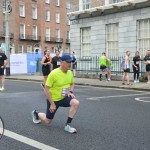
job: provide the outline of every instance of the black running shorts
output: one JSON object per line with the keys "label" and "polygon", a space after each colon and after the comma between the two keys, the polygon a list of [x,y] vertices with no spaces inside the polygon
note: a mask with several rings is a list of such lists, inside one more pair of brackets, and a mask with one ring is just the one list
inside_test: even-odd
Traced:
{"label": "black running shorts", "polygon": [[1,68],[1,65],[0,68],[0,76],[3,76],[4,74],[4,68]]}
{"label": "black running shorts", "polygon": [[51,113],[53,112],[50,112],[49,108],[50,110],[50,103],[47,99],[47,105],[46,118],[51,119],[53,119],[56,112],[59,107],[70,107],[70,102],[72,99],[72,97],[66,97],[62,100],[54,102],[56,106],[56,108],[55,112]]}

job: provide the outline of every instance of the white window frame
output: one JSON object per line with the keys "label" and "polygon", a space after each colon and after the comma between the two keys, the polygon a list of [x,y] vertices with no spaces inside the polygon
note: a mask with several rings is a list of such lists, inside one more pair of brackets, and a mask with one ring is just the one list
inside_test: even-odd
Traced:
{"label": "white window frame", "polygon": [[37,32],[37,26],[33,25],[32,28],[32,34],[33,40],[37,40],[38,37]]}
{"label": "white window frame", "polygon": [[51,11],[47,10],[45,12],[45,21],[50,21],[50,12]]}
{"label": "white window frame", "polygon": [[25,24],[20,24],[19,29],[20,38],[23,39],[25,39]]}
{"label": "white window frame", "polygon": [[70,25],[70,20],[68,16],[67,19],[67,25]]}
{"label": "white window frame", "polygon": [[146,56],[145,55],[146,50],[150,49],[150,17],[149,19],[145,19],[139,20],[137,22],[137,48],[140,53],[140,55]]}
{"label": "white window frame", "polygon": [[89,56],[87,57],[91,56],[91,27],[83,27],[85,28],[81,28],[80,33],[81,31],[81,57],[85,56]]}
{"label": "white window frame", "polygon": [[27,45],[27,53],[33,53],[32,49],[32,45]]}
{"label": "white window frame", "polygon": [[19,5],[19,13],[20,17],[25,17],[25,5],[21,5],[23,4]]}
{"label": "white window frame", "polygon": [[60,6],[60,0],[55,0],[55,4],[56,6]]}
{"label": "white window frame", "polygon": [[[111,4],[122,2],[126,0],[109,0],[109,1],[104,4],[108,3]],[[107,1],[108,0],[106,0],[106,1]]]}
{"label": "white window frame", "polygon": [[67,31],[67,39],[70,40],[70,31]]}
{"label": "white window frame", "polygon": [[59,42],[60,40],[60,29],[56,29],[56,42]]}
{"label": "white window frame", "polygon": [[119,29],[119,25],[118,23],[114,23],[112,24],[107,24],[106,27],[106,48],[107,56],[109,57],[114,56],[118,56],[119,52],[118,47],[119,42],[118,33],[119,35],[118,31]]}
{"label": "white window frame", "polygon": [[50,28],[46,28],[45,31],[45,35],[46,41],[50,41]]}
{"label": "white window frame", "polygon": [[18,48],[18,53],[24,53],[24,45],[19,45]]}
{"label": "white window frame", "polygon": [[91,8],[92,0],[82,0],[82,10],[90,9]]}
{"label": "white window frame", "polygon": [[6,5],[5,0],[3,0],[3,4],[2,8],[3,6],[2,10],[3,8],[3,13],[5,13],[6,9]]}
{"label": "white window frame", "polygon": [[60,13],[56,13],[56,23],[60,23]]}
{"label": "white window frame", "polygon": [[60,29],[56,29],[56,38],[60,38]]}
{"label": "white window frame", "polygon": [[50,4],[50,0],[45,0],[45,4]]}
{"label": "white window frame", "polygon": [[32,7],[32,19],[37,19],[37,7]]}

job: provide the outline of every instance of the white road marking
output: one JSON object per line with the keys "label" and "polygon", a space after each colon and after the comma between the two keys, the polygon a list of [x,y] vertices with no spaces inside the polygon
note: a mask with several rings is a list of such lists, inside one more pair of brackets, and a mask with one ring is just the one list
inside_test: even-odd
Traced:
{"label": "white road marking", "polygon": [[[117,87],[119,88],[105,87],[100,87],[94,86],[96,87],[92,86],[88,85],[89,86],[85,85],[75,85],[75,87],[82,87],[86,88],[84,87],[91,88],[97,88],[101,90],[105,90],[109,89],[110,90],[123,91],[127,91],[140,92],[138,93],[143,92],[141,93],[145,92],[141,90],[142,91],[138,90],[130,89],[124,89]],[[76,91],[76,88],[75,89]]]}
{"label": "white road marking", "polygon": [[[150,97],[138,97],[140,98],[135,98],[136,101],[138,101],[150,103]],[[143,100],[144,99],[149,99],[149,101]]]}
{"label": "white road marking", "polygon": [[97,100],[95,101],[102,99],[109,98],[113,98],[117,97],[115,98],[120,97],[127,97],[139,95],[146,95],[146,93],[141,93],[143,94],[136,94],[124,95],[120,95],[110,96],[96,97],[91,97],[86,99],[93,100]]}
{"label": "white road marking", "polygon": [[59,150],[55,148],[45,144],[39,142],[34,140],[21,135],[15,133],[5,129],[4,131],[4,135],[11,138],[26,144],[39,149],[44,150]]}

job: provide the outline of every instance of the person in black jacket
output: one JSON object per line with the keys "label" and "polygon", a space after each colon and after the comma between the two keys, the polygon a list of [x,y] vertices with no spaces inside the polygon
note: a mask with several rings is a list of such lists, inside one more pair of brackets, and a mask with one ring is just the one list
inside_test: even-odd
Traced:
{"label": "person in black jacket", "polygon": [[56,57],[55,55],[52,59],[52,70],[53,70],[60,67],[60,63],[61,59],[59,50],[57,50],[55,51]]}
{"label": "person in black jacket", "polygon": [[1,88],[0,86],[0,91],[4,91],[5,90],[4,85],[4,80],[5,82],[4,75],[4,69],[5,69],[8,62],[8,59],[6,55],[2,52],[2,48],[0,46],[0,84]]}
{"label": "person in black jacket", "polygon": [[139,52],[137,51],[136,50],[135,57],[134,55],[132,63],[133,67],[134,79],[134,83],[139,83],[139,77],[140,67],[139,63],[140,65],[141,57],[139,56]]}
{"label": "person in black jacket", "polygon": [[150,84],[150,50],[147,50],[147,54],[144,58],[144,64],[146,64],[146,69],[148,81],[147,84]]}

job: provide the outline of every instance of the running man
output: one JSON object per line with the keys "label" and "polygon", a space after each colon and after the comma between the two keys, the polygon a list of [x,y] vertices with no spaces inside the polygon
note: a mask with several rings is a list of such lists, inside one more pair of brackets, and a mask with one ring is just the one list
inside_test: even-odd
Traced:
{"label": "running man", "polygon": [[5,80],[4,75],[4,68],[5,70],[7,63],[8,65],[8,60],[6,55],[2,52],[2,48],[0,46],[0,91],[4,91],[5,89],[4,84]]}
{"label": "running man", "polygon": [[55,55],[52,59],[52,70],[53,70],[60,67],[60,63],[61,59],[59,50],[57,50],[55,51],[56,57]]}
{"label": "running man", "polygon": [[77,131],[75,128],[71,127],[71,123],[76,113],[79,106],[79,102],[76,98],[74,94],[74,79],[72,71],[70,69],[72,60],[70,55],[63,55],[61,58],[61,60],[60,67],[56,69],[53,70],[49,75],[47,79],[45,89],[45,93],[47,97],[47,109],[46,114],[35,110],[32,111],[33,122],[36,123],[40,123],[42,119],[45,123],[46,123],[50,124],[52,121],[56,112],[59,107],[70,107],[68,118],[66,123],[65,126],[64,130],[70,133],[76,133]]}
{"label": "running man", "polygon": [[146,69],[148,81],[147,84],[150,84],[150,50],[147,50],[146,54],[147,52],[147,54],[144,58],[144,64],[146,64]]}

